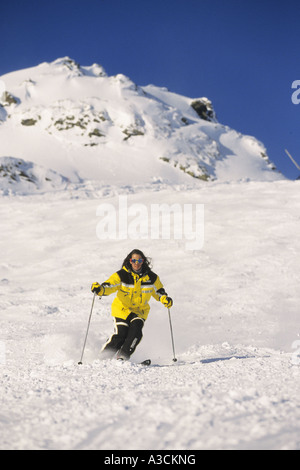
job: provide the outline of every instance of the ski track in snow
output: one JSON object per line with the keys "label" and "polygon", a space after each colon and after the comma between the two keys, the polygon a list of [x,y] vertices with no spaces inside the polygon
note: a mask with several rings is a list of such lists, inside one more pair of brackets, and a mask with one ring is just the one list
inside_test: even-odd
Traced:
{"label": "ski track in snow", "polygon": [[[174,190],[131,192],[129,203],[173,202],[205,204],[205,245],[199,252],[187,252],[184,240],[100,240],[96,238],[97,207],[104,199],[87,193],[59,193],[22,197],[2,198],[0,202],[1,233],[0,296],[0,344],[5,348],[0,365],[1,388],[0,449],[67,449],[136,450],[267,449],[299,449],[299,300],[299,184],[290,182],[269,183],[211,184],[183,192]],[[112,297],[96,300],[83,363],[78,366],[92,300],[90,286],[93,281],[103,281],[116,270],[127,253],[137,245],[153,258],[154,269],[160,276],[168,292],[174,299],[172,314],[177,363],[172,363],[172,350],[167,314],[163,306],[153,301],[151,312],[144,329],[144,338],[133,358],[137,362],[150,357],[154,363],[150,367],[99,360],[100,347],[113,330],[110,312]],[[104,200],[118,205],[118,197],[111,194]]]}

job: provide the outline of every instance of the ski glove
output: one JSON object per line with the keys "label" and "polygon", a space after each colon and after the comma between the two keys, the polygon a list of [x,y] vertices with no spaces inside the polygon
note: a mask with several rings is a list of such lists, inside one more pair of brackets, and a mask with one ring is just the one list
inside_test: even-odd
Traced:
{"label": "ski glove", "polygon": [[168,308],[172,307],[173,303],[173,302],[172,298],[171,298],[166,295],[162,295],[164,296],[161,296],[160,300],[163,304],[164,306]]}
{"label": "ski glove", "polygon": [[96,295],[101,296],[103,295],[105,290],[104,287],[97,282],[94,282],[91,287],[92,292],[98,294]]}

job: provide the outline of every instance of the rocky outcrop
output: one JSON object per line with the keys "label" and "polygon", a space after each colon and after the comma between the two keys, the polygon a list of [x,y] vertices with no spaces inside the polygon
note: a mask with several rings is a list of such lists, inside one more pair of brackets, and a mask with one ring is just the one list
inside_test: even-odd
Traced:
{"label": "rocky outcrop", "polygon": [[206,98],[200,98],[202,99],[198,99],[191,102],[191,106],[197,113],[200,118],[209,121],[216,121],[216,117],[211,101],[210,101]]}
{"label": "rocky outcrop", "polygon": [[4,91],[2,94],[1,98],[0,96],[0,105],[4,106],[2,107],[10,106],[14,104],[18,104],[20,101],[20,100],[7,91]]}
{"label": "rocky outcrop", "polygon": [[54,171],[49,169],[44,168],[31,162],[12,157],[0,157],[0,187],[4,193],[11,192],[18,194],[25,194],[29,192],[34,192],[44,190],[49,190],[58,189],[67,185],[68,184],[68,180]]}

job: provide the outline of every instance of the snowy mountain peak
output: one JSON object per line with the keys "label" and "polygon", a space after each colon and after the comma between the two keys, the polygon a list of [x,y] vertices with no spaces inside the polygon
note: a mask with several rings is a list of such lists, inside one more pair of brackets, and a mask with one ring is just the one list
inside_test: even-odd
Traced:
{"label": "snowy mountain peak", "polygon": [[215,180],[230,181],[245,179],[270,180],[281,178],[269,161],[264,146],[253,137],[245,136],[217,122],[216,115],[211,102],[208,98],[189,98],[152,85],[140,87],[125,75],[108,76],[101,65],[82,66],[69,57],[62,57],[50,63],[45,62],[37,66],[3,75],[0,79],[2,92],[0,98],[0,158],[9,156],[26,161],[51,170],[74,183],[85,180],[92,180],[107,184],[132,184],[159,181],[170,184]]}
{"label": "snowy mountain peak", "polygon": [[91,66],[83,67],[78,63],[74,60],[67,56],[65,57],[56,59],[56,60],[50,63],[44,63],[39,66],[41,69],[47,67],[50,71],[50,73],[67,73],[69,77],[84,76],[84,75],[97,77],[98,76],[106,76],[106,72],[102,66],[96,63]]}

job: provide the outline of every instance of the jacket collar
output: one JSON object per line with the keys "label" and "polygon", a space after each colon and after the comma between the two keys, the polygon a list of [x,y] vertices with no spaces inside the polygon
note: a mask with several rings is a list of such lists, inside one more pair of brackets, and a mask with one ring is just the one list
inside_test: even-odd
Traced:
{"label": "jacket collar", "polygon": [[134,277],[138,279],[148,274],[148,270],[147,268],[143,269],[143,267],[140,273],[137,273],[135,272],[131,269],[129,269],[124,266],[123,266],[122,270],[123,269],[127,272],[129,273]]}

